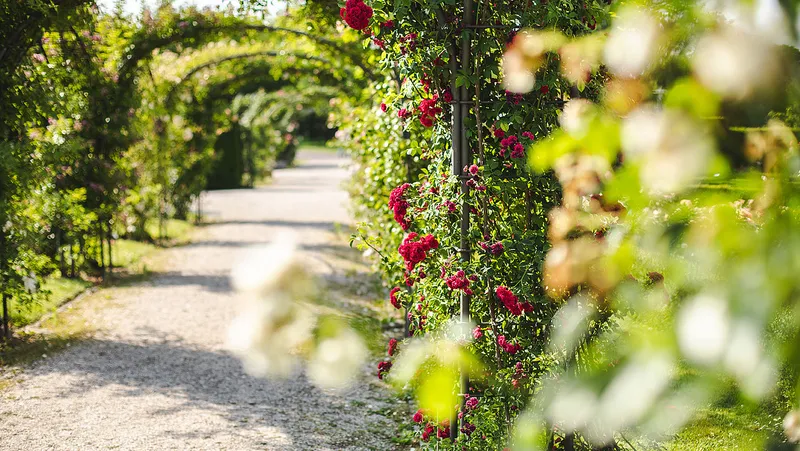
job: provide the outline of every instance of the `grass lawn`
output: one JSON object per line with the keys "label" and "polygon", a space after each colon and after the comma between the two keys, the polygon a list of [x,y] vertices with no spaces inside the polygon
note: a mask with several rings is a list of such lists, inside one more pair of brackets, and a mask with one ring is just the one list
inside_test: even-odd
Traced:
{"label": "grass lawn", "polygon": [[782,416],[778,414],[772,414],[760,409],[754,410],[741,405],[726,407],[713,407],[701,410],[693,422],[683,430],[670,442],[666,444],[666,448],[671,451],[696,451],[739,450],[744,451],[765,449],[764,444],[770,436],[779,436],[782,426]]}
{"label": "grass lawn", "polygon": [[332,147],[327,147],[326,142],[322,141],[309,140],[307,141],[304,140],[297,145],[298,152],[302,150],[318,152],[336,153],[340,149]]}

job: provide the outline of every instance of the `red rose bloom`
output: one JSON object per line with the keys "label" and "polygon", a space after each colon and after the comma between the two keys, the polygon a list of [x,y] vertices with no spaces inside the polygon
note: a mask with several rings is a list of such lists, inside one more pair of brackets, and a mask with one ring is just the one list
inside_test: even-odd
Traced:
{"label": "red rose bloom", "polygon": [[389,356],[393,356],[395,352],[397,345],[398,341],[396,339],[392,338],[388,341],[388,346],[387,353]]}
{"label": "red rose bloom", "polygon": [[347,0],[344,8],[340,9],[340,15],[350,27],[356,30],[363,30],[369,26],[369,22],[373,14],[372,8],[364,3],[363,0]]}
{"label": "red rose bloom", "polygon": [[393,210],[393,215],[396,222],[401,225],[402,229],[406,230],[410,227],[411,223],[406,217],[407,211],[409,205],[405,197],[405,192],[412,186],[405,182],[404,184],[396,188],[391,192],[388,204],[389,208]]}
{"label": "red rose bloom", "polygon": [[396,309],[400,309],[401,305],[399,300],[396,296],[396,293],[400,292],[402,288],[396,287],[395,287],[391,290],[390,295],[390,299],[391,303]]}
{"label": "red rose bloom", "polygon": [[426,425],[426,426],[422,434],[422,441],[426,441],[427,442],[430,438],[431,434],[435,431],[432,425]]}
{"label": "red rose bloom", "polygon": [[415,423],[422,423],[423,419],[423,413],[421,409],[414,414],[412,418]]}
{"label": "red rose bloom", "polygon": [[378,378],[382,380],[385,374],[390,370],[392,366],[392,362],[388,361],[381,361],[378,365]]}
{"label": "red rose bloom", "polygon": [[540,93],[543,94],[547,94],[549,91],[549,86],[547,85],[543,85],[540,89]]}
{"label": "red rose bloom", "polygon": [[423,237],[416,241],[418,234],[411,232],[404,240],[398,249],[398,251],[405,261],[406,271],[412,271],[417,264],[421,262],[427,257],[427,253],[432,250],[437,249],[439,245],[438,241],[430,234]]}
{"label": "red rose bloom", "polygon": [[386,104],[381,102],[380,107],[382,111],[382,112],[386,112],[388,108]]}

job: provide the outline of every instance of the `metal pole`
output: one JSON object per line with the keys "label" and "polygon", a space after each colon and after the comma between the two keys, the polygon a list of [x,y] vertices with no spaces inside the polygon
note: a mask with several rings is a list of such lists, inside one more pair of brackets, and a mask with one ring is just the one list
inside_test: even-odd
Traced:
{"label": "metal pole", "polygon": [[[471,253],[469,237],[471,207],[467,200],[469,195],[468,174],[464,172],[464,167],[472,163],[472,153],[467,136],[464,120],[469,114],[470,105],[466,102],[471,98],[465,86],[457,88],[453,82],[454,98],[455,99],[452,136],[454,142],[453,151],[453,172],[459,177],[463,199],[460,226],[460,260],[465,266],[471,260]],[[472,31],[468,31],[461,37],[460,48],[460,60],[458,64],[462,70],[470,69],[471,35]],[[469,391],[469,377],[463,365],[460,369],[460,385],[459,389],[460,411],[464,412],[467,392]],[[460,295],[460,322],[465,325],[471,321],[470,309],[471,297],[462,291]],[[473,26],[475,21],[473,0],[464,0],[463,24],[468,27]],[[460,428],[466,420],[463,415],[459,423],[457,416],[451,422],[451,439],[456,440]]]}

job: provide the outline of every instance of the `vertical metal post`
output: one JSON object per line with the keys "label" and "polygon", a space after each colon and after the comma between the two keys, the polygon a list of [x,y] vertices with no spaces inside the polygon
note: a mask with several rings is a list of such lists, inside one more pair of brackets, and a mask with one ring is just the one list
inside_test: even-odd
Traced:
{"label": "vertical metal post", "polygon": [[[452,86],[455,103],[453,110],[453,127],[451,135],[453,140],[453,173],[458,176],[461,184],[462,200],[459,253],[461,263],[465,265],[471,260],[471,252],[469,235],[471,207],[468,201],[469,189],[467,182],[469,178],[463,167],[472,163],[472,151],[468,141],[464,121],[469,114],[469,102],[470,96],[466,86],[459,87],[453,82]],[[462,31],[460,42],[460,60],[456,65],[463,70],[469,70],[471,66],[470,58],[472,33],[471,28],[466,28],[467,31]],[[465,325],[471,321],[470,309],[471,297],[462,291],[460,295],[460,322]],[[459,389],[460,411],[464,411],[466,398],[469,388],[469,380],[466,369],[462,367],[460,371],[460,385]],[[462,25],[469,27],[475,23],[473,0],[464,0],[464,7]],[[451,437],[454,441],[458,437],[459,430],[465,420],[463,415],[460,422],[457,417],[451,420]]]}

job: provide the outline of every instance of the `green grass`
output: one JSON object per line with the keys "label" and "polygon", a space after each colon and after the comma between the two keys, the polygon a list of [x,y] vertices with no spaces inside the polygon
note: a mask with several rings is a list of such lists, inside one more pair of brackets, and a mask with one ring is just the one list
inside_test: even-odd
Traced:
{"label": "green grass", "polygon": [[319,152],[336,153],[340,149],[332,147],[328,147],[326,142],[313,140],[309,140],[307,141],[303,141],[298,144],[298,152],[302,150]]}
{"label": "green grass", "polygon": [[[90,281],[82,278],[71,279],[63,277],[57,272],[53,275],[46,278],[42,284],[41,289],[51,294],[37,302],[18,306],[13,298],[9,304],[9,311],[12,327],[17,328],[32,324],[47,314],[55,311],[58,307],[71,300],[94,284]],[[144,259],[160,248],[156,244],[123,239],[113,241],[112,252],[114,268],[122,268],[125,277],[135,276],[148,271]],[[193,227],[189,222],[177,220],[168,220],[167,225],[167,231],[172,243],[182,243],[188,240]],[[155,221],[152,226],[157,234],[158,225]]]}
{"label": "green grass", "polygon": [[[185,241],[188,237],[193,227],[192,223],[188,221],[173,219],[168,219],[166,222],[166,237],[171,240],[180,242]],[[146,232],[152,237],[158,238],[159,234],[159,223],[156,219],[148,222],[145,227]]]}
{"label": "green grass", "polygon": [[673,451],[696,451],[739,450],[744,451],[764,449],[764,445],[770,436],[780,436],[782,416],[776,412],[772,413],[759,409],[751,409],[741,405],[702,409],[691,423],[685,428],[671,441],[665,444],[666,449]]}
{"label": "green grass", "polygon": [[11,321],[14,326],[19,327],[28,325],[36,321],[46,314],[54,312],[60,305],[76,296],[92,285],[90,282],[80,279],[70,279],[58,277],[50,277],[42,285],[42,290],[51,292],[46,298],[39,302],[18,306],[12,301],[9,305]]}

